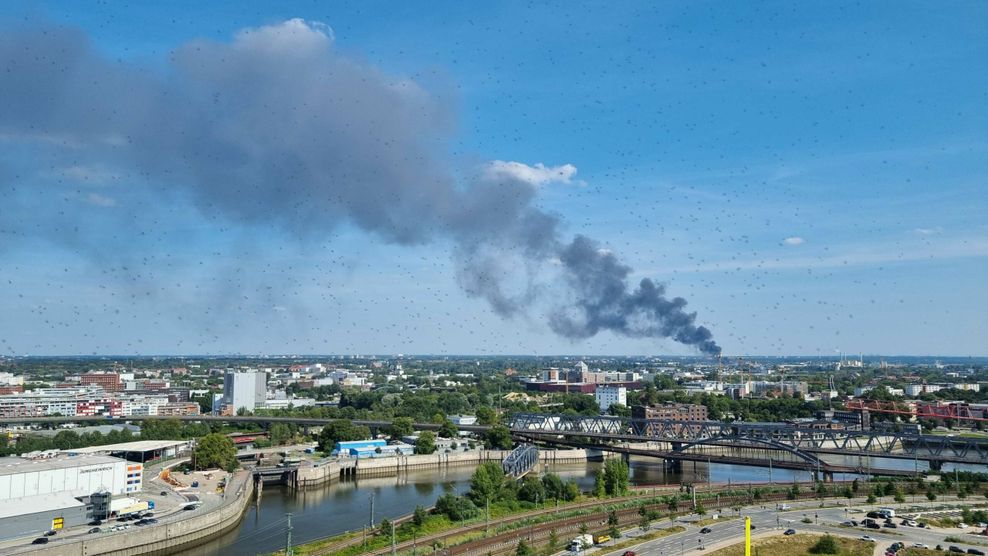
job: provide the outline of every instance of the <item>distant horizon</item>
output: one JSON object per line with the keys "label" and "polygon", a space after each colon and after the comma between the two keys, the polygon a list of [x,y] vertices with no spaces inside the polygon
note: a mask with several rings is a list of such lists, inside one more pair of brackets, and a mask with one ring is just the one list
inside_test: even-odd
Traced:
{"label": "distant horizon", "polygon": [[[269,359],[345,358],[358,359],[439,358],[468,359],[524,358],[533,359],[555,358],[560,359],[599,358],[638,359],[658,358],[718,361],[717,356],[660,354],[655,355],[637,354],[506,354],[478,354],[404,353],[328,354],[252,354],[238,353],[218,354],[107,354],[9,355],[0,355],[0,358],[19,359],[158,359],[226,359],[230,358]],[[913,355],[903,354],[874,354],[864,353],[865,363],[870,358],[879,358],[884,360],[905,359],[956,360],[984,359],[988,363],[988,355],[954,355],[932,354]],[[810,359],[836,362],[840,360],[840,355],[811,355],[801,354],[783,355],[734,354],[722,356],[725,364],[736,363],[738,359]],[[862,354],[844,354],[844,360],[857,360]]]}

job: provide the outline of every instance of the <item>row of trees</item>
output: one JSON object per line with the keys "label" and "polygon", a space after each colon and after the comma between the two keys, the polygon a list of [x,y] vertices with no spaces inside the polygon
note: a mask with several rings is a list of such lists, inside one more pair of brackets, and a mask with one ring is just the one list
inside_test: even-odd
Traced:
{"label": "row of trees", "polygon": [[476,516],[488,507],[497,507],[513,509],[530,505],[544,504],[554,500],[563,501],[573,501],[581,494],[575,481],[564,481],[555,473],[547,473],[540,478],[531,474],[518,481],[506,475],[498,462],[484,462],[475,471],[471,479],[470,488],[466,495],[447,493],[439,497],[436,503],[436,513],[444,515],[453,521],[462,521]]}

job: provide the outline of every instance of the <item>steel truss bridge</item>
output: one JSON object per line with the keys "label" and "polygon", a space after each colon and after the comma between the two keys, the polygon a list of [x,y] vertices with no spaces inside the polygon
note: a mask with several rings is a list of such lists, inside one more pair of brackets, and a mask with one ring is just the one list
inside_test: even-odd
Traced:
{"label": "steel truss bridge", "polygon": [[536,446],[529,444],[520,444],[505,456],[502,461],[502,467],[506,475],[516,478],[520,478],[535,468],[539,461],[539,452]]}
{"label": "steel truss bridge", "polygon": [[[651,455],[673,459],[699,460],[697,456],[687,454],[701,446],[714,446],[784,451],[810,465],[822,470],[843,472],[840,467],[819,460],[820,455],[893,458],[929,462],[932,469],[938,469],[945,463],[988,465],[988,439],[926,435],[908,431],[823,429],[776,423],[759,423],[638,419],[603,416],[529,414],[513,414],[505,421],[515,436],[550,443],[573,445],[580,444],[629,453],[631,448],[619,444],[657,442],[670,446],[665,450],[641,450]],[[741,463],[735,458],[730,458],[732,463]]]}

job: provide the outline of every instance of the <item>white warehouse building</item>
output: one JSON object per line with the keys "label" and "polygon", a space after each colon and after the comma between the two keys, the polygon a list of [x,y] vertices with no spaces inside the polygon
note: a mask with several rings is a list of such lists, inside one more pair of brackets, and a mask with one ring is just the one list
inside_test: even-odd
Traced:
{"label": "white warehouse building", "polygon": [[8,538],[84,524],[94,517],[89,497],[95,493],[106,493],[110,496],[125,496],[141,490],[143,469],[142,464],[108,456],[89,455],[84,456],[29,459],[14,457],[0,458],[0,538]]}

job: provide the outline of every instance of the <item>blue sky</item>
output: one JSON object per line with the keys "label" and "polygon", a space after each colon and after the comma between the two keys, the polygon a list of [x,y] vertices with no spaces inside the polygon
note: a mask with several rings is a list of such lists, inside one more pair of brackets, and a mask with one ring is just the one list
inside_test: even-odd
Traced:
{"label": "blue sky", "polygon": [[[452,119],[439,157],[457,177],[494,160],[578,168],[573,179],[538,186],[537,207],[562,219],[562,233],[590,235],[634,269],[631,280],[652,277],[683,298],[728,354],[833,354],[838,349],[851,353],[988,355],[988,71],[988,7],[978,2],[768,3],[557,3],[553,4],[240,2],[105,5],[17,2],[0,26],[25,30],[59,23],[82,31],[100,56],[136,71],[168,75],[171,53],[195,40],[229,44],[242,29],[272,27],[294,18],[327,25],[336,53],[396,79],[408,79],[441,100]],[[458,286],[449,240],[441,238],[412,246],[398,245],[345,219],[315,236],[213,212],[187,189],[152,196],[136,184],[142,177],[110,154],[53,155],[5,131],[0,176],[8,175],[5,214],[21,226],[8,242],[0,239],[0,296],[6,300],[0,327],[0,352],[18,354],[115,353],[587,353],[627,354],[694,353],[691,347],[663,338],[631,338],[606,332],[576,341],[553,334],[539,306],[506,319]],[[85,223],[82,230],[52,230],[67,213]]]}

